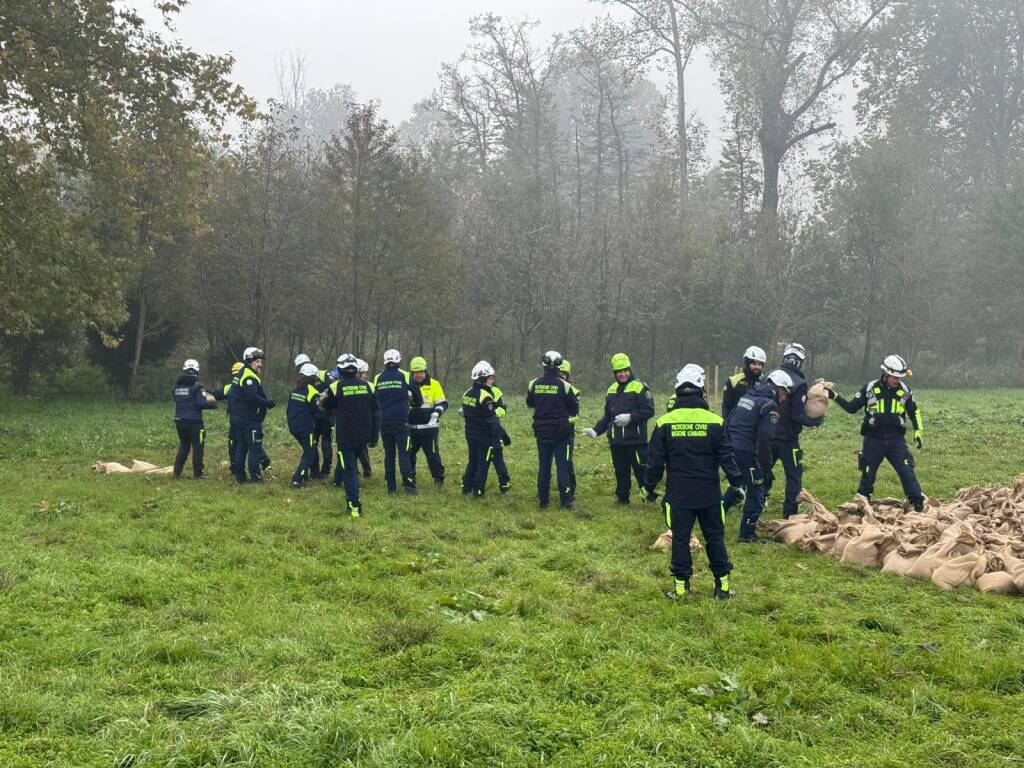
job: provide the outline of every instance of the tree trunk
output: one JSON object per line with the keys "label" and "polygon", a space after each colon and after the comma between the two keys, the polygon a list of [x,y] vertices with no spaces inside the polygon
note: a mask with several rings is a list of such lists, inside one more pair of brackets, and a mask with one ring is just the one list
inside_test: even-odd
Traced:
{"label": "tree trunk", "polygon": [[672,49],[675,67],[677,91],[676,98],[676,127],[679,156],[678,162],[680,207],[680,215],[684,214],[688,203],[689,189],[688,146],[688,138],[685,93],[685,74],[686,62],[684,58],[675,0],[668,0],[667,4],[671,22],[673,43]]}
{"label": "tree trunk", "polygon": [[146,330],[147,308],[147,303],[145,289],[140,286],[138,299],[139,305],[138,317],[132,362],[130,366],[128,386],[128,394],[129,400],[136,401],[141,398],[141,389],[138,375],[141,362],[143,343]]}

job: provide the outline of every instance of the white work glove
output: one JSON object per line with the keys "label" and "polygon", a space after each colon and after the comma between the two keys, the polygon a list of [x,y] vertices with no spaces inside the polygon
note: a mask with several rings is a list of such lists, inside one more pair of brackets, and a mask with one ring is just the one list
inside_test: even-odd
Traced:
{"label": "white work glove", "polygon": [[631,415],[628,413],[623,413],[615,416],[614,421],[615,425],[619,427],[624,427],[631,423]]}
{"label": "white work glove", "polygon": [[458,411],[458,415],[461,417],[465,417],[465,415],[464,408],[460,407]]}
{"label": "white work glove", "polygon": [[436,412],[433,412],[427,424],[427,428],[434,428],[439,426],[440,414]]}
{"label": "white work glove", "polygon": [[596,432],[593,428],[588,427],[583,430],[583,435],[590,438],[597,438],[598,436]]}

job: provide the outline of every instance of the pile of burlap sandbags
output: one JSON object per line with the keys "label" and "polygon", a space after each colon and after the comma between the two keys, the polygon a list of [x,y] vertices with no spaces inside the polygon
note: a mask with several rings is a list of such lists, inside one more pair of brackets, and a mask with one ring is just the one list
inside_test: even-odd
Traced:
{"label": "pile of burlap sandbags", "polygon": [[804,489],[797,499],[812,506],[809,513],[781,520],[761,521],[758,529],[774,540],[795,545],[807,551],[828,553],[846,562],[875,567],[911,578],[929,579],[944,589],[971,585],[984,592],[1011,595],[1024,594],[1024,479],[1024,475],[1016,478],[1012,489],[998,486],[974,486],[960,490],[952,501],[939,502],[929,498],[923,513],[907,511],[902,500],[884,499],[873,502],[858,494],[854,502],[840,505],[833,514]]}
{"label": "pile of burlap sandbags", "polygon": [[131,467],[127,467],[122,464],[115,462],[96,462],[93,466],[94,471],[104,474],[124,474],[129,473],[153,475],[164,475],[173,473],[173,466],[160,467],[151,463],[135,459],[132,463]]}

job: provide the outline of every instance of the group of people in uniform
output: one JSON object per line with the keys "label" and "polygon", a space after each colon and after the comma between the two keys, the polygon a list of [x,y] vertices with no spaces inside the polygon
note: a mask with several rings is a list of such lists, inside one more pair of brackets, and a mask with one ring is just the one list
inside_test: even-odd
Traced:
{"label": "group of people in uniform", "polygon": [[[755,529],[773,484],[773,469],[780,464],[786,481],[782,509],[785,518],[796,514],[803,473],[802,429],[820,426],[824,418],[807,414],[806,350],[800,343],[785,344],[781,364],[766,373],[766,352],[755,345],[745,350],[742,370],[726,380],[720,415],[708,405],[705,370],[692,363],[679,370],[666,412],[657,418],[653,392],[634,375],[629,357],[621,352],[611,357],[612,382],[607,389],[601,418],[580,431],[591,440],[606,434],[616,481],[616,502],[628,505],[634,484],[642,501],[652,503],[660,499],[673,538],[670,568],[675,581],[667,596],[680,599],[691,595],[692,560],[688,542],[695,524],[701,527],[718,600],[731,598],[729,575],[732,569],[725,543],[725,513],[742,504],[739,543],[761,543]],[[444,486],[446,472],[439,446],[440,421],[450,408],[441,384],[431,376],[425,358],[413,357],[406,372],[398,349],[384,352],[384,369],[371,379],[366,361],[344,353],[330,371],[317,368],[304,353],[295,358],[297,381],[288,398],[286,422],[302,453],[290,484],[298,489],[312,479],[328,477],[334,462],[333,485],[344,488],[347,512],[354,518],[363,514],[359,477],[372,474],[368,449],[383,443],[385,481],[389,493],[417,494],[417,456],[422,452],[435,485]],[[250,346],[232,369],[232,383],[210,394],[199,382],[199,362],[188,359],[174,388],[175,422],[180,442],[173,473],[179,478],[191,452],[194,477],[203,478],[204,412],[226,399],[229,413],[229,455],[231,470],[239,483],[259,483],[270,461],[262,446],[264,418],[276,404],[264,392],[260,376],[264,353]],[[859,493],[871,497],[879,465],[887,459],[897,472],[909,505],[920,511],[925,503],[905,436],[911,427],[918,448],[923,447],[923,420],[905,378],[912,374],[903,357],[889,354],[881,364],[881,374],[847,400],[830,388],[827,396],[849,413],[863,412]],[[571,364],[553,349],[541,357],[542,374],[530,382],[526,391],[538,456],[537,502],[544,509],[551,504],[552,464],[559,507],[571,510],[577,492],[573,458],[581,392],[571,383]],[[481,360],[471,369],[471,387],[463,394],[458,412],[464,421],[467,459],[460,486],[464,495],[482,499],[493,466],[501,494],[508,494],[511,483],[503,452],[513,441],[502,423],[508,407],[492,364]],[[724,473],[730,486],[722,494],[719,473]],[[663,495],[656,490],[664,477]]]}

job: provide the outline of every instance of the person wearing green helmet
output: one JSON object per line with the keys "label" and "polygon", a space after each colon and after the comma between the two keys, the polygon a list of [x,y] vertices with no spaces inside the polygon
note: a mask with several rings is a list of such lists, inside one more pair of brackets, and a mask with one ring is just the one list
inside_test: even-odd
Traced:
{"label": "person wearing green helmet", "polygon": [[[561,366],[559,368],[559,374],[564,381],[568,384],[572,393],[579,399],[582,392],[571,383],[571,364],[569,360],[563,359]],[[574,498],[577,486],[574,463],[575,445],[575,431],[569,438],[570,449],[569,468],[570,482],[573,496]],[[578,415],[569,418],[570,423],[575,425],[578,419]]]}
{"label": "person wearing green helmet", "polygon": [[444,485],[445,471],[439,449],[439,420],[448,408],[448,404],[441,383],[429,375],[426,358],[417,355],[410,362],[410,371],[412,379],[419,387],[423,404],[409,409],[408,425],[409,429],[409,455],[413,480],[416,478],[416,463],[417,455],[421,449],[426,459],[434,484],[439,487]]}
{"label": "person wearing green helmet", "polygon": [[647,423],[655,414],[655,405],[653,395],[647,385],[633,376],[630,358],[625,353],[617,353],[611,357],[611,366],[615,379],[607,391],[603,416],[594,426],[583,431],[586,436],[594,438],[607,431],[616,480],[616,496],[619,504],[628,505],[633,475],[644,501],[655,501],[645,492],[644,475],[648,452]]}

